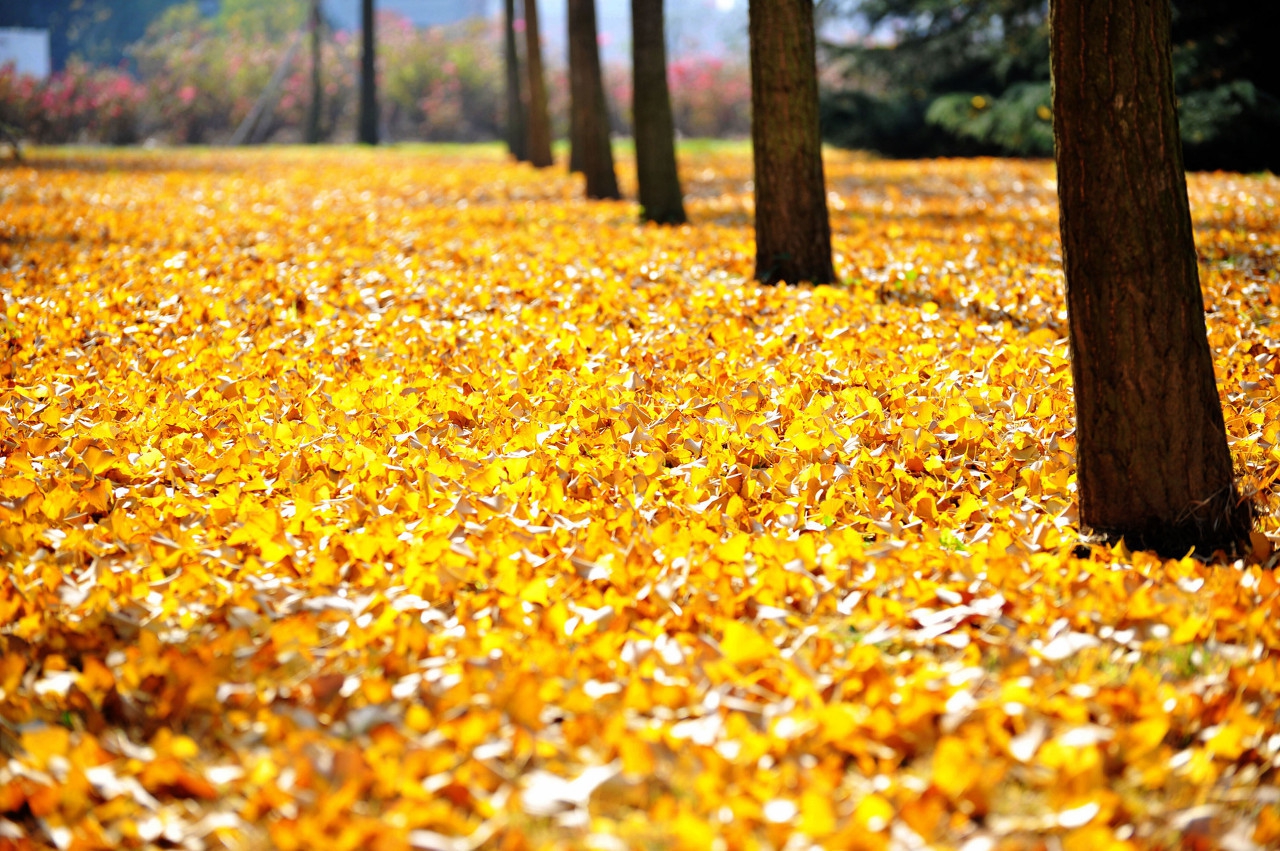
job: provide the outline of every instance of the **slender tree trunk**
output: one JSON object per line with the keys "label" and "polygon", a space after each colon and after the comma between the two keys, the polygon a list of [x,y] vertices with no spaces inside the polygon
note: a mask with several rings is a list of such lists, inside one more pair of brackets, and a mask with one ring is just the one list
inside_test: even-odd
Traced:
{"label": "slender tree trunk", "polygon": [[581,31],[584,22],[579,7],[576,15],[572,0],[568,1],[567,8],[567,37],[570,96],[569,125],[568,130],[569,152],[568,169],[570,173],[585,173],[584,154],[584,121],[586,117],[580,105],[586,103],[578,92],[584,79],[583,52],[579,47],[575,47],[575,42],[583,38]]}
{"label": "slender tree trunk", "polygon": [[321,126],[323,102],[322,67],[322,14],[320,0],[311,0],[309,19],[309,27],[311,60],[310,99],[306,121],[305,140],[308,144],[315,144],[321,141]]}
{"label": "slender tree trunk", "polygon": [[360,143],[372,145],[378,144],[378,114],[376,88],[376,53],[374,0],[362,0],[361,10],[362,32],[359,102],[358,137]]}
{"label": "slender tree trunk", "polygon": [[541,48],[538,21],[537,0],[524,0],[526,45],[526,60],[529,87],[528,152],[530,162],[537,167],[547,167],[553,164],[551,148],[551,133],[544,73],[541,56]]}
{"label": "slender tree trunk", "polygon": [[612,154],[608,111],[599,58],[595,0],[568,0],[570,71],[572,103],[571,110],[572,124],[577,130],[571,137],[571,161],[580,151],[582,168],[586,180],[586,194],[589,199],[617,199],[621,197],[616,178]]}
{"label": "slender tree trunk", "polygon": [[1246,541],[1252,518],[1249,504],[1238,500],[1206,331],[1175,105],[1171,59],[1169,0],[1052,0],[1051,45],[1055,142],[1077,423],[1078,482],[1082,523],[1111,540],[1124,537],[1130,547],[1180,557],[1193,547],[1204,554]]}
{"label": "slender tree trunk", "polygon": [[633,58],[633,122],[641,220],[665,224],[681,224],[686,221],[675,153],[673,120],[667,76],[663,0],[632,0]]}
{"label": "slender tree trunk", "polygon": [[515,0],[504,0],[504,50],[506,81],[507,119],[507,139],[510,152],[517,161],[528,161],[525,109],[521,91],[521,81],[519,57],[515,29]]}
{"label": "slender tree trunk", "polygon": [[752,139],[754,155],[755,221],[757,247],[756,278],[763,283],[798,282],[829,283],[835,281],[819,127],[813,0],[749,0],[749,28],[752,93]]}

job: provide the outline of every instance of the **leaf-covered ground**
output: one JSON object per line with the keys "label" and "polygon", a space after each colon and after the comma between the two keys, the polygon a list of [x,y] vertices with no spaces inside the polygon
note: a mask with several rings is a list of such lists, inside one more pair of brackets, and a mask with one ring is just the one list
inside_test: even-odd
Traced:
{"label": "leaf-covered ground", "polygon": [[[1073,429],[1052,165],[1011,161],[885,163],[831,153],[828,164],[839,289],[761,288],[751,284],[750,156],[734,147],[695,151],[683,161],[693,225],[671,230],[638,227],[633,203],[584,203],[574,180],[503,163],[495,150],[39,153],[0,172],[0,848],[731,849],[1264,847],[1280,844],[1280,588],[1270,569],[1280,522],[1265,515],[1250,560],[1212,565],[1080,545],[1074,510]],[[1232,449],[1243,486],[1275,512],[1280,471],[1280,179],[1202,174],[1190,180],[1210,330]]]}

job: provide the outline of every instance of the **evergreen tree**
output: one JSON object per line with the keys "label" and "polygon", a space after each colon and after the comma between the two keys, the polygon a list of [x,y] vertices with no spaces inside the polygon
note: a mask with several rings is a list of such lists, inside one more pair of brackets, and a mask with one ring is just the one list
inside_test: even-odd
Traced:
{"label": "evergreen tree", "polygon": [[[852,46],[826,45],[827,54],[844,82],[827,93],[822,107],[827,139],[843,146],[873,149],[892,156],[999,154],[1051,156],[1053,148],[1048,56],[1048,7],[1044,0],[846,0],[836,3],[828,14],[874,36]],[[1172,23],[1173,64],[1186,163],[1189,168],[1280,169],[1280,146],[1271,142],[1280,129],[1280,64],[1270,61],[1271,40],[1280,25],[1280,4],[1236,0],[1174,0]]]}

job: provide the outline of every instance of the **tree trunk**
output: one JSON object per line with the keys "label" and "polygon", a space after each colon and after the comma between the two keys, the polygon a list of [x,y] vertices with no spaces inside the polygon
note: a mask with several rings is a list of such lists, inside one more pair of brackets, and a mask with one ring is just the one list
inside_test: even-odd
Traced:
{"label": "tree trunk", "polygon": [[528,154],[530,162],[537,167],[547,167],[553,164],[551,148],[551,133],[544,73],[541,56],[541,49],[538,23],[537,0],[524,0],[526,45],[526,60],[529,88],[528,139]]}
{"label": "tree trunk", "polygon": [[586,179],[586,196],[595,199],[621,199],[616,177],[612,154],[608,110],[599,57],[595,0],[569,0],[568,7],[571,97],[571,119],[577,132],[572,138],[571,162],[580,147],[582,169]]}
{"label": "tree trunk", "polygon": [[749,28],[752,93],[752,139],[754,155],[755,221],[757,248],[756,279],[766,284],[807,281],[820,284],[834,282],[819,123],[813,0],[749,0]]}
{"label": "tree trunk", "polygon": [[586,166],[582,161],[582,153],[586,149],[582,143],[582,126],[585,116],[579,108],[579,91],[582,81],[582,51],[572,44],[581,37],[582,19],[581,14],[574,15],[572,0],[567,6],[568,37],[566,41],[568,48],[568,174],[586,174]]}
{"label": "tree trunk", "polygon": [[321,125],[323,101],[322,68],[322,16],[320,0],[311,0],[309,19],[310,50],[311,54],[310,95],[305,131],[305,141],[309,144],[319,143],[321,139]]}
{"label": "tree trunk", "polygon": [[633,58],[633,126],[641,219],[661,224],[682,224],[686,221],[675,153],[673,120],[667,76],[663,0],[632,0]]}
{"label": "tree trunk", "polygon": [[374,7],[374,0],[362,0],[361,11],[362,33],[362,42],[360,72],[358,139],[361,144],[378,145],[378,114],[376,90],[376,53]]}
{"label": "tree trunk", "polygon": [[1082,524],[1112,541],[1123,537],[1129,546],[1180,558],[1193,547],[1203,553],[1232,548],[1248,538],[1252,508],[1237,496],[1207,336],[1179,136],[1172,75],[1169,0],[1054,0],[1051,6],[1051,50],[1055,143],[1077,424],[1077,472]]}
{"label": "tree trunk", "polygon": [[521,77],[515,27],[515,0],[504,0],[504,48],[506,83],[507,117],[507,141],[510,152],[517,161],[528,161],[525,110],[521,89]]}

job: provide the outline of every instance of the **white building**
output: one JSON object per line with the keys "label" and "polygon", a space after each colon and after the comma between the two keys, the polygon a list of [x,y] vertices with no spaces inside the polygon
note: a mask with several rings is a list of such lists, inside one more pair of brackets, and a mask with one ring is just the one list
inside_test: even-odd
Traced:
{"label": "white building", "polygon": [[47,78],[51,72],[51,54],[49,29],[38,29],[0,28],[0,67],[12,64],[19,74],[31,75],[41,79]]}

